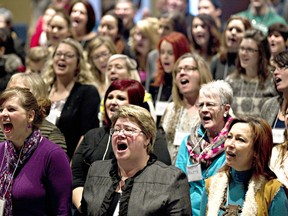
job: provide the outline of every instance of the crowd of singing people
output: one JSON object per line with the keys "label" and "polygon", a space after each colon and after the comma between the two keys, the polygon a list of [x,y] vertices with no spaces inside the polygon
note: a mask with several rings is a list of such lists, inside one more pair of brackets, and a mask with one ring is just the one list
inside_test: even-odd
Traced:
{"label": "crowd of singing people", "polygon": [[288,13],[288,1],[250,0],[247,9],[233,14],[226,20],[221,20],[222,0],[198,0],[198,15],[191,15],[188,11],[188,0],[156,0],[157,16],[146,10],[138,20],[135,14],[140,10],[133,0],[116,0],[102,7],[102,15],[99,22],[90,0],[50,0],[37,19],[30,38],[24,43],[14,30],[12,16],[14,12],[0,6],[0,215],[8,216],[39,215],[79,216],[88,215],[140,215],[192,215],[196,216],[229,215],[271,215],[288,215],[288,28],[286,17]]}

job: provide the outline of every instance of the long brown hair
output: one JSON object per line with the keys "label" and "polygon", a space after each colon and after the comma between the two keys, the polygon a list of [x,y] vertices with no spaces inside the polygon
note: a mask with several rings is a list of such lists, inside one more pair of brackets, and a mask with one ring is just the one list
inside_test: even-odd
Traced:
{"label": "long brown hair", "polygon": [[[273,142],[272,131],[271,126],[267,122],[267,121],[259,117],[254,116],[250,115],[239,115],[238,117],[232,120],[229,126],[228,131],[230,131],[233,126],[237,123],[247,123],[249,126],[253,135],[253,143],[254,159],[252,168],[253,170],[253,175],[257,178],[263,175],[267,179],[276,178],[275,174],[271,170],[269,167],[269,164],[273,146]],[[230,174],[230,167],[226,163],[221,170],[225,171],[229,177]]]}

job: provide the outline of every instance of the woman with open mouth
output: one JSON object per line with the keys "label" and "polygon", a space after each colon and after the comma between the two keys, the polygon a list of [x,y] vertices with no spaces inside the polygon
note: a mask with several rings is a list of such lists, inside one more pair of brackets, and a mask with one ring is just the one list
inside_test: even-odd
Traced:
{"label": "woman with open mouth", "polygon": [[273,57],[271,73],[273,73],[274,83],[278,92],[278,96],[268,99],[263,105],[261,112],[261,117],[265,119],[269,123],[272,128],[273,138],[273,144],[279,144],[284,142],[285,121],[286,105],[288,101],[288,51],[283,51]]}
{"label": "woman with open mouth", "polygon": [[[85,134],[72,160],[73,186],[73,202],[76,208],[79,209],[84,185],[89,167],[94,161],[101,160],[107,160],[113,158],[114,154],[112,149],[110,133],[111,123],[111,118],[120,107],[129,104],[137,105],[143,107],[148,108],[147,104],[144,100],[145,89],[140,82],[135,80],[121,79],[123,80],[117,80],[111,83],[104,96],[105,120],[105,126],[97,128],[91,130]],[[172,164],[171,162],[164,133],[159,129],[156,134],[156,139],[154,147],[154,153],[158,159],[168,165]]]}
{"label": "woman with open mouth", "polygon": [[233,102],[232,107],[233,111],[236,115],[241,114],[259,115],[262,107],[265,102],[269,99],[277,95],[272,75],[270,74],[269,67],[269,60],[270,54],[269,45],[267,39],[260,30],[251,29],[246,31],[240,45],[238,54],[238,58],[236,60],[236,68],[234,72],[227,76],[226,80],[231,86],[233,90]]}
{"label": "woman with open mouth", "polygon": [[88,63],[85,61],[81,44],[72,38],[65,38],[56,47],[52,55],[52,59],[48,62],[43,74],[43,80],[48,85],[49,97],[52,103],[50,112],[46,119],[57,126],[61,131],[65,137],[67,148],[67,153],[70,159],[71,159],[81,136],[91,129],[99,126],[98,114],[100,103],[100,99],[92,73],[89,69]]}
{"label": "woman with open mouth", "polygon": [[177,32],[172,32],[162,37],[158,45],[159,57],[157,61],[157,65],[158,69],[153,82],[151,84],[149,90],[152,95],[153,100],[155,103],[156,112],[157,116],[157,126],[159,126],[160,120],[167,106],[172,100],[172,92],[173,80],[172,73],[175,63],[181,55],[191,52],[189,42],[185,35],[181,33]]}
{"label": "woman with open mouth", "polygon": [[224,143],[228,130],[228,126],[232,119],[231,115],[229,113],[233,97],[233,92],[231,86],[226,82],[222,80],[214,81],[202,85],[199,92],[199,98],[197,101],[198,114],[201,120],[196,121],[192,126],[191,133],[182,140],[176,160],[176,166],[182,170],[187,174],[190,188],[190,197],[193,215],[199,215],[200,209],[201,198],[205,185],[204,180],[215,174],[224,163],[225,162]]}
{"label": "woman with open mouth", "polygon": [[271,52],[270,63],[273,64],[273,60],[275,56],[279,53],[284,51],[287,50],[288,34],[288,28],[287,24],[277,23],[276,23],[269,26],[268,31],[268,40]]}
{"label": "woman with open mouth", "polygon": [[119,107],[112,117],[112,122],[110,131],[112,143],[112,148],[115,155],[115,159],[94,162],[90,167],[84,189],[81,210],[84,215],[97,215],[101,214],[110,215],[178,215],[191,215],[191,206],[189,200],[189,188],[186,176],[182,171],[172,166],[168,166],[156,159],[153,153],[153,147],[156,135],[156,125],[150,113],[144,108],[133,105],[127,105]]}
{"label": "woman with open mouth", "polygon": [[107,66],[108,60],[112,55],[117,53],[116,48],[112,40],[109,38],[101,36],[98,36],[90,42],[87,48],[87,54],[88,62],[91,66],[91,70],[95,79],[97,86],[97,88],[101,98],[103,98],[107,89],[109,86],[107,78]]}
{"label": "woman with open mouth", "polygon": [[214,80],[224,79],[235,70],[236,65],[235,64],[239,49],[240,44],[246,30],[250,29],[252,27],[250,22],[248,19],[238,16],[234,15],[229,18],[226,23],[222,36],[222,41],[220,49],[218,53],[212,58],[211,63],[211,67],[210,65],[212,75]]}
{"label": "woman with open mouth", "polygon": [[95,13],[93,8],[89,1],[81,0],[74,0],[70,7],[69,13],[72,24],[72,27],[76,37],[77,40],[83,47],[85,51],[88,44],[91,40],[97,36],[97,33],[93,31],[96,22]]}
{"label": "woman with open mouth", "polygon": [[194,17],[193,16],[190,32],[188,32],[189,37],[191,45],[192,45],[192,50],[200,55],[207,61],[208,65],[210,65],[211,59],[219,50],[220,46],[220,33],[216,25],[216,23],[214,19],[209,15],[205,14],[200,14]]}
{"label": "woman with open mouth", "polygon": [[50,104],[47,98],[37,102],[33,94],[27,88],[13,87],[5,90],[0,97],[0,127],[6,139],[6,141],[0,143],[0,158],[1,162],[0,173],[0,186],[1,206],[0,211],[1,215],[9,216],[28,215],[59,215],[66,216],[71,215],[71,198],[72,176],[68,158],[63,149],[43,136],[39,129],[45,116],[45,111]]}
{"label": "woman with open mouth", "polygon": [[172,72],[173,79],[172,96],[172,101],[168,104],[160,121],[160,125],[164,130],[166,134],[166,138],[168,143],[168,148],[173,165],[175,165],[176,158],[178,151],[180,145],[183,138],[189,134],[193,123],[197,122],[199,118],[198,111],[196,104],[199,95],[199,91],[201,84],[207,83],[213,80],[208,65],[202,57],[198,54],[186,53],[179,58],[176,62],[174,68]]}
{"label": "woman with open mouth", "polygon": [[225,215],[288,215],[288,201],[282,184],[277,180],[275,175],[269,167],[269,163],[272,150],[272,135],[271,128],[265,120],[254,116],[247,115],[233,119],[228,129],[228,134],[225,142],[226,162],[219,172],[210,178],[206,180],[206,189],[202,197],[200,216],[208,215],[210,216]]}

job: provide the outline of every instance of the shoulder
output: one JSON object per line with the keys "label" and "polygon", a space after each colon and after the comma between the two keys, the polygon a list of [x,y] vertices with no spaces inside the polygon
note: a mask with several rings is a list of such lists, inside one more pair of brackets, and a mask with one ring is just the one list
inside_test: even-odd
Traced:
{"label": "shoulder", "polygon": [[[64,160],[62,159],[68,160],[68,156],[60,146],[56,144],[44,137],[43,136],[42,140],[37,148],[37,155],[42,158],[48,160]],[[35,152],[36,154],[36,151]]]}
{"label": "shoulder", "polygon": [[156,162],[146,168],[145,172],[143,172],[143,177],[147,178],[153,181],[154,182],[161,182],[161,184],[168,184],[172,183],[177,180],[182,179],[186,179],[186,177],[185,173],[178,168],[174,166],[169,166],[160,161],[156,161]]}
{"label": "shoulder", "polygon": [[106,172],[109,172],[112,166],[112,160],[98,160],[94,162],[93,162],[89,169],[89,174],[90,176],[99,175],[99,173],[104,175],[108,173]]}
{"label": "shoulder", "polygon": [[97,90],[95,86],[87,84],[82,84],[78,82],[76,82],[73,88],[73,90],[81,91],[86,93],[87,91],[90,92],[97,92]]}

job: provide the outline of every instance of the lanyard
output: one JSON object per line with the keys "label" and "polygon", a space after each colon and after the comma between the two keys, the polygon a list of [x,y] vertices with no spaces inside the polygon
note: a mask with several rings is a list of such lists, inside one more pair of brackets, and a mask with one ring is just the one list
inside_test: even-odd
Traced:
{"label": "lanyard", "polygon": [[[159,88],[159,90],[157,96],[156,102],[157,100],[157,102],[160,101],[160,96],[161,98],[163,88],[163,84],[161,84]],[[172,96],[171,94],[167,102],[170,102],[172,100]]]}

